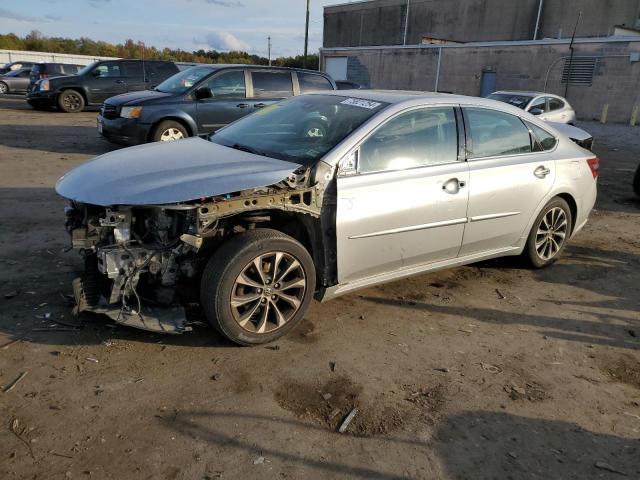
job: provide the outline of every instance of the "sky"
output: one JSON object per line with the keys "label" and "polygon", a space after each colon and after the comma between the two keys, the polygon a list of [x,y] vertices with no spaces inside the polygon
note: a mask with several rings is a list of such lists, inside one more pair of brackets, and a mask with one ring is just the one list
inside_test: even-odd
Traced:
{"label": "sky", "polygon": [[[35,29],[47,36],[58,36],[74,38],[84,37],[116,43],[122,43],[129,38],[142,41],[148,46],[178,48],[188,51],[200,49],[214,49],[219,51],[242,50],[261,55],[267,56],[267,36],[272,38],[272,57],[302,54],[304,46],[304,27],[306,0],[1,0],[0,5],[0,33],[14,33],[22,36]],[[311,0],[309,40],[309,53],[317,52],[322,42],[323,6],[348,2],[344,0]]]}

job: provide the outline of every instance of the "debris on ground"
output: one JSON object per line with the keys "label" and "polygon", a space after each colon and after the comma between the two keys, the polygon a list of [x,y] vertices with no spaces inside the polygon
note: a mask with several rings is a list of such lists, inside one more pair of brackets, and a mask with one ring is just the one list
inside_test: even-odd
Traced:
{"label": "debris on ground", "polygon": [[330,370],[333,372],[337,371],[336,370],[336,362],[330,361],[329,364]]}
{"label": "debris on ground", "polygon": [[22,436],[26,429],[26,427],[22,428],[22,430],[18,433],[19,421],[17,417],[16,417],[10,422],[9,429],[28,449],[33,460],[36,460],[30,443],[25,440]]}
{"label": "debris on ground", "polygon": [[600,461],[596,461],[594,465],[596,468],[607,471],[624,476],[628,476],[628,474],[617,469],[605,462]]}
{"label": "debris on ground", "polygon": [[495,289],[495,291],[497,294],[499,299],[502,300],[506,299],[507,298],[499,289]]}
{"label": "debris on ground", "polygon": [[340,433],[344,433],[347,429],[349,425],[355,417],[358,412],[357,408],[353,408],[350,413],[346,416],[339,428],[338,431]]}
{"label": "debris on ground", "polygon": [[14,381],[9,384],[4,388],[3,393],[6,393],[10,391],[21,381],[25,378],[28,372],[26,371],[20,374]]}
{"label": "debris on ground", "polygon": [[253,463],[255,465],[263,464],[265,461],[265,457],[261,456],[260,456],[254,460]]}
{"label": "debris on ground", "polygon": [[86,359],[85,357],[85,360],[95,363],[99,363],[99,360],[95,358],[91,357],[87,357]]}

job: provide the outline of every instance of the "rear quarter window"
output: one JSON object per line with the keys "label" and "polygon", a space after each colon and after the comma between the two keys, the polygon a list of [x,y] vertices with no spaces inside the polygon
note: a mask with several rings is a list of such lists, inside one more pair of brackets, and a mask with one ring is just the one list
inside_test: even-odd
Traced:
{"label": "rear quarter window", "polygon": [[300,89],[301,94],[307,93],[315,91],[320,91],[333,90],[333,87],[330,81],[323,76],[316,74],[312,74],[308,73],[298,72],[297,75],[299,83]]}
{"label": "rear quarter window", "polygon": [[532,152],[532,144],[529,130],[519,117],[501,111],[472,107],[466,107],[465,112],[468,120],[471,139],[469,158],[474,159],[498,156],[514,155]]}
{"label": "rear quarter window", "polygon": [[525,123],[529,129],[532,135],[534,141],[537,141],[538,149],[534,143],[534,151],[541,151],[539,150],[547,151],[551,150],[555,147],[557,143],[557,139],[552,134],[541,128],[531,123],[525,121]]}
{"label": "rear quarter window", "polygon": [[282,72],[274,71],[251,71],[253,84],[254,98],[285,98],[293,95],[293,89],[291,73],[287,71]]}

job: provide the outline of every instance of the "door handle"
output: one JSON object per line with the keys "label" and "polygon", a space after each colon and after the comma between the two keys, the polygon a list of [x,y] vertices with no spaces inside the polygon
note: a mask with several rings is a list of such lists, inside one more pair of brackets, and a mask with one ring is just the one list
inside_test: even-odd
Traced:
{"label": "door handle", "polygon": [[458,180],[457,178],[452,178],[443,184],[442,188],[446,193],[453,194],[457,194],[460,190],[460,189],[465,187],[466,182]]}
{"label": "door handle", "polygon": [[255,106],[253,107],[258,108],[263,108],[267,105],[263,103],[258,103],[253,105]]}
{"label": "door handle", "polygon": [[249,104],[245,103],[238,103],[240,104],[235,105],[239,108],[243,109],[249,107]]}
{"label": "door handle", "polygon": [[534,175],[538,178],[543,179],[552,172],[551,171],[551,170],[543,166],[538,166],[534,171]]}
{"label": "door handle", "polygon": [[115,80],[114,83],[121,84],[126,83],[122,80]]}

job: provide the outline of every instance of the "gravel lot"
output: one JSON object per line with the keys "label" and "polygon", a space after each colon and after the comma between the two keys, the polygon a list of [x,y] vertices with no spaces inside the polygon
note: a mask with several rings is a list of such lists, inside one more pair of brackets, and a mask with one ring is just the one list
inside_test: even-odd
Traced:
{"label": "gravel lot", "polygon": [[[17,378],[21,380],[7,392],[0,391],[0,478],[198,479],[279,478],[443,479],[488,478],[543,479],[640,478],[640,201],[632,195],[631,178],[640,158],[640,130],[621,126],[581,125],[596,134],[596,150],[602,161],[598,206],[585,230],[571,244],[564,258],[548,270],[527,270],[515,259],[486,262],[372,288],[323,305],[314,304],[304,321],[291,335],[266,348],[237,348],[203,325],[178,338],[115,327],[103,318],[91,316],[82,324],[73,318],[61,295],[71,293],[70,282],[81,263],[75,252],[62,253],[68,243],[62,210],[66,202],[56,196],[52,185],[65,171],[87,159],[114,148],[98,137],[94,112],[70,114],[32,111],[19,97],[0,98],[0,386],[6,391]],[[345,435],[334,431],[354,406],[359,410]]]}

